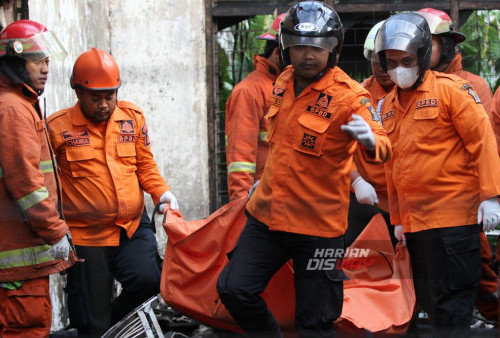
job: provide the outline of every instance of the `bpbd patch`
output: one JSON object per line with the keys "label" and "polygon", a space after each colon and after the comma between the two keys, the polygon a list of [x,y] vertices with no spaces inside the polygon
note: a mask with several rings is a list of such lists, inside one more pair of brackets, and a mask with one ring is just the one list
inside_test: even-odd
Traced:
{"label": "bpbd patch", "polygon": [[438,99],[436,98],[428,98],[430,99],[425,99],[417,101],[416,105],[416,109],[427,107],[438,107]]}
{"label": "bpbd patch", "polygon": [[123,120],[118,122],[120,122],[120,129],[122,134],[135,134],[135,130],[134,128],[133,121],[131,120]]}
{"label": "bpbd patch", "polygon": [[134,134],[135,135],[123,134],[119,134],[118,137],[118,142],[121,143],[133,143],[137,140],[138,136]]}
{"label": "bpbd patch", "polygon": [[314,106],[310,105],[307,106],[306,110],[307,112],[312,114],[321,118],[330,120],[332,116],[332,115],[327,109],[331,101],[332,97],[332,96],[329,95],[324,93],[320,93],[316,101]]}

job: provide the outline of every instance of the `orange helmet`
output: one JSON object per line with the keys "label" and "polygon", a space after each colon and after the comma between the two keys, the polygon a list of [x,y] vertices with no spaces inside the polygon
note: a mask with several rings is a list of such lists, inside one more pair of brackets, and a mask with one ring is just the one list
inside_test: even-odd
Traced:
{"label": "orange helmet", "polygon": [[53,32],[47,30],[45,26],[37,22],[30,20],[18,20],[5,27],[0,33],[0,57],[7,56],[16,56],[33,61],[39,61],[48,57],[59,59],[64,59],[67,55],[67,53],[62,45]]}
{"label": "orange helmet", "polygon": [[102,50],[96,48],[92,48],[79,56],[75,62],[70,82],[72,88],[78,87],[90,90],[111,90],[118,89],[121,84],[120,75],[118,66],[112,56],[108,53]]}
{"label": "orange helmet", "polygon": [[281,13],[283,14],[278,15],[273,21],[268,31],[264,33],[257,37],[257,39],[264,40],[278,41],[277,40],[277,36],[279,29],[280,23],[284,17],[285,17],[286,13]]}

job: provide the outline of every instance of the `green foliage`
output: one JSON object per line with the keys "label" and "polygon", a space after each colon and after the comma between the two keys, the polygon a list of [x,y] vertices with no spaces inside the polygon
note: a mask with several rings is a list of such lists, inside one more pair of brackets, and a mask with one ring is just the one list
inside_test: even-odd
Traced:
{"label": "green foliage", "polygon": [[479,10],[473,12],[469,17],[460,30],[467,38],[466,42],[461,43],[460,47],[463,58],[463,65],[465,69],[473,73],[482,76],[494,91],[500,84],[500,79],[498,75],[500,72],[500,10]]}
{"label": "green foliage", "polygon": [[218,33],[218,42],[219,46],[218,50],[219,80],[219,110],[223,116],[225,109],[225,104],[234,86],[250,73],[254,68],[253,54],[262,52],[265,45],[265,41],[256,39],[258,36],[267,30],[273,20],[273,16],[269,15],[259,15],[241,22]]}

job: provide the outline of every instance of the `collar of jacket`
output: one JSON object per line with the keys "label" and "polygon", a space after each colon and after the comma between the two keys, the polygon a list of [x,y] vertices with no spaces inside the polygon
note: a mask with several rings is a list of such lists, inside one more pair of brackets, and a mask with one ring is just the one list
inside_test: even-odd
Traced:
{"label": "collar of jacket", "polygon": [[275,79],[279,76],[280,72],[279,67],[270,62],[267,58],[264,57],[257,54],[255,54],[254,57],[254,64],[255,70],[262,71],[264,72],[274,79]]}
{"label": "collar of jacket", "polygon": [[450,63],[448,67],[445,72],[446,73],[454,73],[458,71],[462,70],[462,57],[460,53],[457,53],[453,60]]}
{"label": "collar of jacket", "polygon": [[12,92],[23,98],[32,104],[36,103],[38,100],[38,95],[32,88],[25,84],[14,84],[7,76],[0,74],[0,89],[5,91]]}
{"label": "collar of jacket", "polygon": [[[80,104],[79,100],[73,108],[74,113],[72,117],[72,124],[75,125],[83,125],[92,124],[92,122],[87,119],[83,114],[81,110]],[[130,120],[131,118],[124,111],[119,108],[117,103],[115,108],[108,121],[110,120],[117,121],[126,120]]]}
{"label": "collar of jacket", "polygon": [[[346,73],[342,71],[339,67],[335,66],[334,68],[329,68],[319,81],[315,81],[309,85],[304,90],[299,96],[301,96],[310,90],[323,91],[327,89],[335,81],[340,82],[344,82],[350,77]],[[284,72],[283,71],[284,76],[279,76],[286,81],[294,81],[294,68],[288,65]]]}

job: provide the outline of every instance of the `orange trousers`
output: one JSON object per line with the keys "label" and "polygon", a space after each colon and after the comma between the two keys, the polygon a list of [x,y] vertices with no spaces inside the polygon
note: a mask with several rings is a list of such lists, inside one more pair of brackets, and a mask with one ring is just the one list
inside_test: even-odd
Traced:
{"label": "orange trousers", "polygon": [[11,290],[0,288],[0,337],[4,338],[13,337],[48,337],[50,332],[52,317],[52,310],[49,289],[49,276],[25,281],[20,289],[15,290]]}

